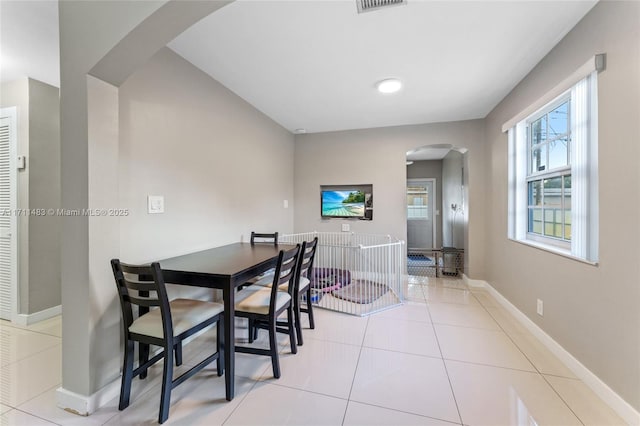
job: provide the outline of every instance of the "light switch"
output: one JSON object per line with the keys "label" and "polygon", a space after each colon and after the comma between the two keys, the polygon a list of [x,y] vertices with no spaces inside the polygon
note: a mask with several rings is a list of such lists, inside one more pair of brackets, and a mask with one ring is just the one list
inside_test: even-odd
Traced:
{"label": "light switch", "polygon": [[348,224],[342,224],[342,231],[345,232],[349,232],[350,230],[350,225]]}
{"label": "light switch", "polygon": [[164,213],[164,196],[160,195],[148,195],[148,214],[157,214]]}
{"label": "light switch", "polygon": [[284,200],[283,202],[283,206],[286,210],[289,206],[288,200]]}

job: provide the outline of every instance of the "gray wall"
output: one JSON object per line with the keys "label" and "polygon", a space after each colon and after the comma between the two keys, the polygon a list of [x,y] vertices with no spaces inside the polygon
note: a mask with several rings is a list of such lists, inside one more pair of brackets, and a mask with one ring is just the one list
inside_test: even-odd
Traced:
{"label": "gray wall", "polygon": [[[169,49],[165,48],[131,76],[120,88],[120,206],[130,209],[130,214],[121,219],[121,257],[131,262],[146,261],[242,240],[248,241],[251,230],[293,232],[293,208],[283,208],[283,201],[288,200],[293,207],[293,174],[294,139],[293,135]],[[148,194],[165,196],[165,214],[147,215],[147,198]]]}
{"label": "gray wall", "polygon": [[[18,171],[17,193],[17,207],[21,209],[57,209],[60,205],[60,124],[59,89],[28,77],[11,82],[2,84],[0,103],[1,107],[17,106],[17,154],[27,156],[26,169]],[[18,246],[19,314],[32,314],[61,304],[60,275],[60,220],[54,214],[45,216],[18,216]]]}
{"label": "gray wall", "polygon": [[[424,160],[422,161],[415,161],[411,164],[407,166],[407,179],[430,178],[436,179],[436,197],[435,216],[436,225],[435,248],[442,246],[443,237],[442,222],[442,211],[443,207],[442,199],[443,189],[442,160]],[[408,233],[411,233],[410,224],[408,222]],[[409,236],[408,234],[406,239],[408,242]]]}
{"label": "gray wall", "polygon": [[[483,279],[485,275],[485,202],[484,183],[485,175],[484,123],[481,119],[450,123],[443,123],[300,135],[296,135],[295,163],[295,228],[297,232],[316,231],[340,231],[342,223],[349,223],[355,232],[391,235],[396,238],[404,240],[407,232],[406,209],[406,151],[427,145],[448,144],[458,147],[468,148],[469,164],[469,224],[467,234],[469,238],[467,275],[476,279]],[[373,221],[364,221],[320,218],[319,185],[357,184],[373,184],[374,204]]]}
{"label": "gray wall", "polygon": [[[464,236],[466,219],[465,212],[466,208],[465,203],[465,189],[463,183],[463,154],[452,149],[442,160],[443,170],[442,174],[443,178],[442,207],[443,237],[443,245],[448,247],[465,248]],[[458,207],[457,211],[452,210],[451,205],[455,203]]]}
{"label": "gray wall", "polygon": [[[15,106],[17,110],[17,155],[29,156],[29,78],[24,78],[2,84],[0,90],[0,108]],[[17,221],[18,239],[17,243],[18,251],[17,255],[18,263],[18,313],[28,312],[29,303],[28,299],[29,291],[29,222],[30,216],[18,216]],[[17,209],[29,209],[29,174],[31,169],[29,163],[25,169],[17,172]]]}
{"label": "gray wall", "polygon": [[[97,201],[104,201],[92,191],[108,178],[117,186],[117,170],[95,162],[94,154],[104,140],[113,150],[113,141],[118,139],[118,129],[113,117],[118,117],[118,103],[109,87],[92,83],[88,77],[98,62],[100,78],[114,84],[123,80],[135,69],[192,24],[227,3],[224,2],[185,2],[160,0],[140,2],[87,2],[67,1],[59,3],[61,84],[61,204],[64,209],[87,209]],[[118,348],[110,339],[114,323],[119,321],[118,317],[106,313],[104,303],[110,303],[113,282],[109,287],[101,285],[112,278],[96,257],[105,252],[113,253],[114,246],[102,247],[109,230],[96,227],[88,217],[65,217],[62,221],[61,252],[61,265],[63,316],[63,334],[70,337],[63,339],[63,383],[58,392],[63,408],[69,407],[85,415],[92,410],[86,397],[93,394],[118,373],[102,363],[104,357],[113,357]],[[89,117],[93,120],[107,119],[106,125],[89,127]],[[112,344],[105,352],[101,352],[107,343]]]}
{"label": "gray wall", "polygon": [[[640,254],[638,243],[640,239],[640,174],[638,168],[640,128],[640,2],[600,2],[584,18],[486,118],[488,156],[486,165],[487,197],[486,232],[487,260],[487,279],[494,287],[568,351],[636,409],[640,409],[640,284]],[[502,124],[518,113],[569,75],[597,53],[607,53],[607,68],[598,76],[599,198],[599,265],[593,266],[507,240],[507,135],[501,132]],[[544,301],[544,318],[535,314],[537,297]]]}
{"label": "gray wall", "polygon": [[[29,147],[28,162],[29,170],[29,204],[31,209],[58,209],[60,205],[60,128],[59,89],[53,86],[29,78]],[[60,217],[53,215],[33,216],[29,218],[29,285],[27,314],[35,313],[61,304],[60,269]]]}
{"label": "gray wall", "polygon": [[[116,292],[109,268],[109,260],[115,256],[129,263],[145,262],[249,238],[251,230],[277,230],[284,233],[293,232],[293,208],[283,208],[283,200],[293,201],[293,135],[170,50],[164,48],[125,81],[119,89],[94,78],[89,77],[89,208],[118,208],[129,210],[129,215],[120,217],[89,217],[89,238],[96,243],[90,254],[90,286],[98,297],[92,299],[89,321],[99,339],[92,340],[94,372],[91,388],[98,389],[117,378],[120,366],[120,315]],[[165,214],[147,214],[147,198],[149,194],[165,196]],[[196,289],[192,293],[174,286],[173,293],[211,295],[207,289]]]}

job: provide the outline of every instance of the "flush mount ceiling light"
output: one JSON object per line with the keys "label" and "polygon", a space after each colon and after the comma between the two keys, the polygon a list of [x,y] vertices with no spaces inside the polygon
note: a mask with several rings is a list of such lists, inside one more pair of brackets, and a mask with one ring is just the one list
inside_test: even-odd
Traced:
{"label": "flush mount ceiling light", "polygon": [[406,5],[407,0],[356,0],[358,13],[361,13],[374,10],[378,10],[389,6]]}
{"label": "flush mount ceiling light", "polygon": [[391,78],[380,81],[376,83],[376,87],[379,92],[387,94],[390,93],[394,93],[398,91],[402,88],[402,83],[399,79]]}

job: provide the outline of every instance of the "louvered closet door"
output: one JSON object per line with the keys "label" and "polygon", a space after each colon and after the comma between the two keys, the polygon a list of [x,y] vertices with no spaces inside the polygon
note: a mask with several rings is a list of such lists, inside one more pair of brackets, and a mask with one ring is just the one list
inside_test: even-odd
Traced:
{"label": "louvered closet door", "polygon": [[12,132],[15,131],[9,118],[4,117],[0,119],[0,318],[10,320],[12,315],[13,297],[13,290],[16,285],[16,273],[17,269],[15,235],[16,224],[15,207],[15,183],[12,174],[16,172],[13,163],[14,151],[13,147],[14,141]]}

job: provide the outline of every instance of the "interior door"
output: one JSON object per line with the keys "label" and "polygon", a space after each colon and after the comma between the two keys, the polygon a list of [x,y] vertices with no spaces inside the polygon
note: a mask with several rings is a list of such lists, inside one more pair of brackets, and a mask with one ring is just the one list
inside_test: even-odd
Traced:
{"label": "interior door", "polygon": [[16,231],[17,227],[16,204],[16,171],[15,162],[16,158],[15,121],[15,108],[0,109],[0,315],[1,319],[11,320],[14,313],[15,300],[17,292],[17,247],[16,242],[17,238]]}
{"label": "interior door", "polygon": [[435,221],[434,214],[436,201],[435,186],[435,179],[410,179],[407,183],[407,245],[408,249],[413,249],[435,248]]}

